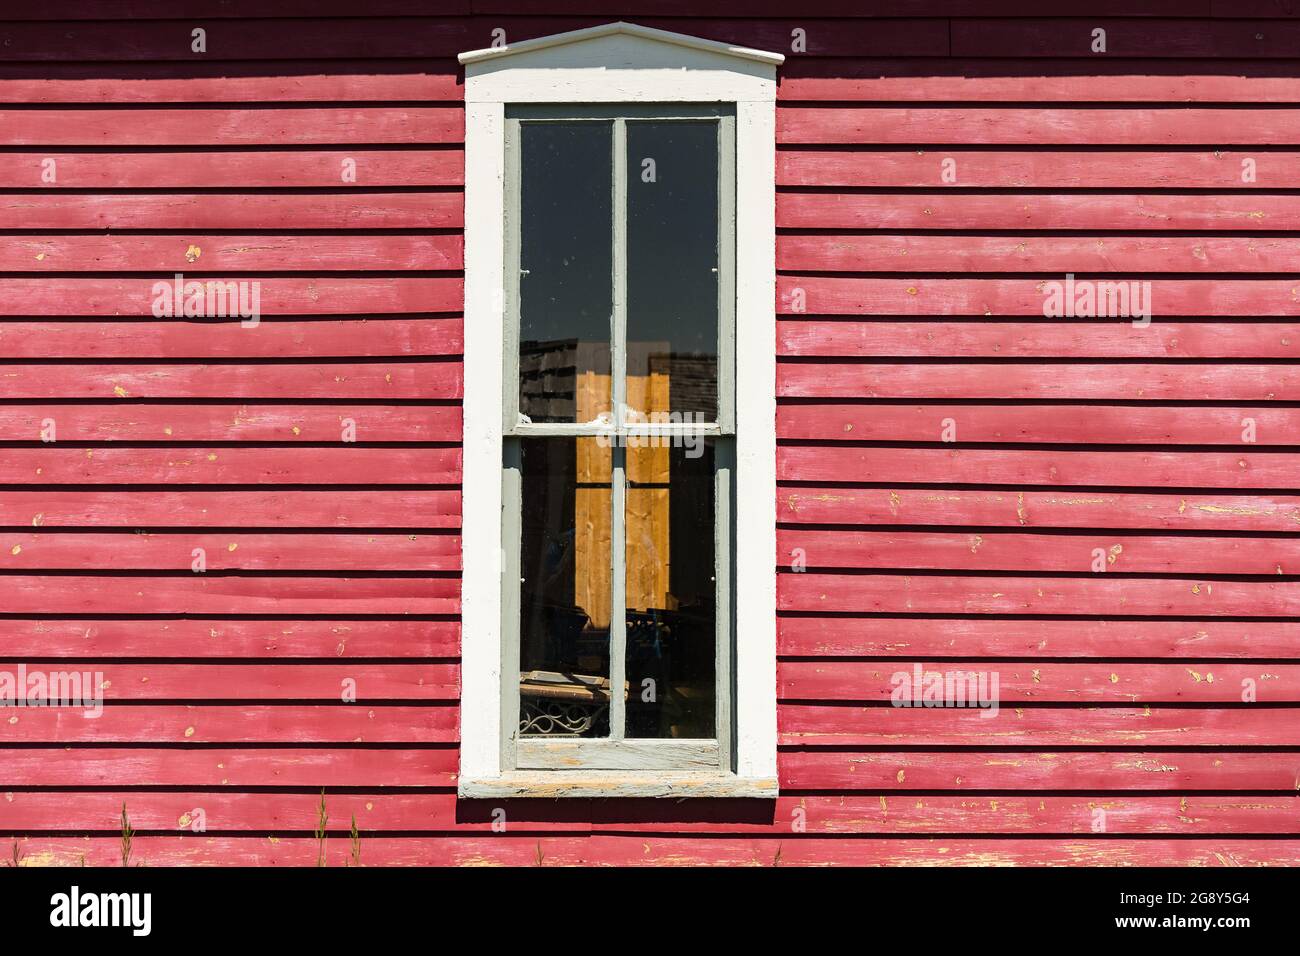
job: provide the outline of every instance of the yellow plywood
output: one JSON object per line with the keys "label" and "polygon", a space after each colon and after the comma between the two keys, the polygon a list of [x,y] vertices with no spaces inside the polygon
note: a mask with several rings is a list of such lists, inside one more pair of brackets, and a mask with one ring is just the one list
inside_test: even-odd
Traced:
{"label": "yellow plywood", "polygon": [[[626,607],[641,611],[674,607],[670,592],[669,449],[660,442],[630,441],[627,449],[626,542]],[[577,439],[575,518],[575,604],[586,610],[596,628],[609,626],[611,530],[610,499],[611,457],[609,448],[593,437]],[[627,405],[645,414],[669,411],[669,376],[656,374],[627,377]],[[603,409],[610,391],[609,375],[580,373],[577,383],[577,420],[590,421]]]}
{"label": "yellow plywood", "polygon": [[[593,627],[600,629],[608,628],[610,623],[611,488],[611,450],[594,438],[580,438],[576,441],[575,548],[574,604],[587,612]],[[577,376],[577,421],[590,421],[609,405],[610,376],[585,371]]]}
{"label": "yellow plywood", "polygon": [[[628,609],[643,611],[653,608],[666,609],[670,607],[670,570],[669,449],[662,440],[640,441],[629,439],[627,466],[629,485],[625,510],[627,531],[625,555],[627,574],[626,592]],[[662,374],[651,374],[646,376],[629,376],[627,380],[627,405],[647,415],[669,411],[669,376]]]}

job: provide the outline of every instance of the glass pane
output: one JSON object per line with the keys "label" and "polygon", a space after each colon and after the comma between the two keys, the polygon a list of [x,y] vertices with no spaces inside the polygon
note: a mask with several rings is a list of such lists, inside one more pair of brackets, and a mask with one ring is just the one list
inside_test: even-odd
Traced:
{"label": "glass pane", "polygon": [[627,122],[628,209],[627,214],[628,298],[627,404],[632,412],[663,421],[716,421],[718,413],[718,291],[719,195],[718,125],[713,122]]}
{"label": "glass pane", "polygon": [[713,738],[715,734],[715,655],[716,627],[714,451],[713,441],[696,436],[670,440],[659,438],[627,438],[626,547],[626,671],[627,683],[626,736],[646,738]]}
{"label": "glass pane", "polygon": [[590,422],[610,410],[610,327],[612,301],[612,124],[608,122],[522,122],[520,168],[520,412],[533,422]]}
{"label": "glass pane", "polygon": [[541,438],[521,440],[520,734],[556,737],[608,737],[611,547],[611,449],[596,438]]}

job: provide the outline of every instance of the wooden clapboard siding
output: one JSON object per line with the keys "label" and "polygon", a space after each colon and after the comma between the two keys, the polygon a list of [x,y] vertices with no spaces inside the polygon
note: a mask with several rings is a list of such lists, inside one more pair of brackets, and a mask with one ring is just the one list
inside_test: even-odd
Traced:
{"label": "wooden clapboard siding", "polygon": [[412,58],[398,63],[381,59],[362,59],[277,64],[278,74],[269,74],[264,65],[238,62],[188,63],[183,70],[168,62],[138,62],[128,71],[111,71],[107,75],[75,62],[46,61],[38,67],[0,62],[0,103],[16,104],[155,103],[263,103],[294,104],[348,101],[399,101],[425,104],[458,102],[462,94],[454,63],[449,59]]}
{"label": "wooden clapboard siding", "polygon": [[[463,134],[462,112],[453,107],[417,108],[320,108],[308,106],[291,109],[246,109],[202,108],[138,110],[126,109],[81,110],[76,108],[11,110],[0,114],[10,145],[157,146],[308,144],[384,144],[457,143]],[[166,162],[165,153],[156,159]]]}
{"label": "wooden clapboard siding", "polygon": [[[14,574],[5,576],[7,612],[42,617],[60,614],[92,615],[143,614],[177,616],[200,615],[351,615],[432,615],[455,614],[459,606],[459,590],[454,577],[369,577],[351,578],[322,575],[273,575],[216,573],[171,575],[149,574],[98,574],[90,570],[80,574]],[[201,684],[193,688],[193,693],[212,693]],[[337,687],[335,696],[342,700],[342,693]]]}
{"label": "wooden clapboard siding", "polygon": [[59,178],[49,185],[61,188],[148,188],[281,187],[285,188],[332,187],[339,183],[344,162],[354,162],[358,181],[371,186],[451,186],[463,184],[463,157],[458,149],[419,149],[395,152],[362,148],[353,150],[306,150],[291,152],[163,152],[148,154],[57,153],[50,156],[16,153],[0,184],[13,189],[31,186],[31,169],[38,169],[45,158],[56,160]]}
{"label": "wooden clapboard siding", "polygon": [[31,709],[4,730],[7,744],[183,744],[256,744],[291,739],[303,745],[404,744],[454,743],[456,736],[456,711],[454,705],[431,706],[436,697],[413,704],[387,704],[362,708],[344,708],[321,704],[290,704],[281,702],[253,705],[158,704],[146,700],[134,701],[132,706],[106,706],[103,715],[94,719],[82,719],[79,714],[67,715],[54,710]]}
{"label": "wooden clapboard siding", "polygon": [[[1255,422],[1257,444],[1291,446],[1300,426],[1300,412],[1293,408],[1261,407],[1101,405],[1054,406],[1041,404],[1009,405],[940,404],[936,405],[869,405],[847,404],[789,404],[778,409],[778,435],[783,438],[828,441],[935,441],[943,438],[945,420],[962,421],[961,438],[969,442],[1067,444],[1094,442],[1105,444],[1240,445],[1246,419]],[[31,424],[29,434],[36,434],[37,428]]]}
{"label": "wooden clapboard siding", "polygon": [[948,150],[786,150],[778,154],[778,175],[790,186],[931,187],[944,159],[956,161],[954,185],[996,188],[1104,188],[1139,190],[1154,188],[1206,188],[1231,189],[1291,188],[1300,183],[1300,157],[1293,151],[1270,151],[1266,158],[1268,175],[1264,185],[1257,180],[1242,182],[1242,161],[1255,158],[1248,150],[1162,151],[1145,150],[1074,151],[1064,148],[1049,151],[979,150],[964,148]]}
{"label": "wooden clapboard siding", "polygon": [[[843,574],[807,572],[782,578],[778,590],[778,610],[787,612],[982,615],[1037,615],[1178,617],[1295,617],[1300,607],[1300,583],[1280,576],[1278,580],[1251,581],[1219,580],[1196,577],[1150,579],[1098,572],[1086,577],[935,574],[906,575],[897,573]],[[190,596],[187,589],[178,589],[175,601]],[[95,596],[87,595],[81,601],[93,601]]]}
{"label": "wooden clapboard siding", "polygon": [[258,665],[230,664],[125,664],[111,663],[77,664],[78,669],[91,670],[102,684],[106,709],[116,701],[182,700],[196,688],[225,687],[227,700],[332,700],[341,681],[350,677],[366,687],[365,693],[376,702],[390,700],[453,700],[457,688],[455,664],[301,664],[291,668],[269,668]]}
{"label": "wooden clapboard siding", "polygon": [[[938,862],[952,866],[1296,866],[1295,840],[1246,838],[1182,839],[1091,838],[1082,835],[1064,839],[988,839],[914,836],[855,840],[806,834],[795,840],[788,827],[779,835],[745,838],[740,836],[612,834],[606,833],[501,835],[465,833],[363,839],[362,865],[391,866],[724,866],[928,865]],[[321,843],[309,833],[268,842],[264,837],[220,836],[196,838],[138,835],[133,839],[133,858],[151,859],[157,865],[201,865],[217,859],[230,866],[317,866]],[[102,866],[120,865],[121,835],[84,838],[33,836],[18,839],[18,848],[25,865]],[[345,867],[350,859],[348,839],[327,841],[325,865]]]}
{"label": "wooden clapboard siding", "polygon": [[363,564],[370,570],[403,571],[459,571],[460,540],[456,535],[357,533],[328,534],[256,533],[50,533],[43,531],[0,533],[0,570],[80,569],[173,571],[191,568],[194,548],[203,549],[209,570],[258,570],[345,571]]}
{"label": "wooden clapboard siding", "polygon": [[214,658],[426,658],[455,659],[458,650],[459,626],[455,620],[382,620],[339,618],[328,620],[290,620],[253,618],[194,620],[65,619],[32,617],[0,620],[0,630],[7,653],[18,657],[56,659],[62,657],[108,660],[116,657],[209,659]]}
{"label": "wooden clapboard siding", "polygon": [[1090,569],[1100,558],[1109,572],[1192,574],[1202,573],[1273,574],[1295,573],[1300,567],[1300,538],[1244,539],[1233,537],[1201,536],[1196,537],[1158,536],[1109,531],[1066,534],[995,531],[980,532],[867,530],[827,530],[796,527],[783,529],[778,535],[778,560],[800,547],[809,566],[830,569],[872,568],[885,569],[1070,572]]}
{"label": "wooden clapboard siding", "polygon": [[[1114,834],[1185,833],[1180,817],[1188,817],[1196,834],[1255,833],[1265,828],[1293,834],[1296,797],[1149,797],[1143,798],[1107,797],[985,798],[933,796],[885,799],[854,794],[845,796],[787,796],[777,801],[776,814],[788,820],[801,808],[809,818],[809,831],[821,834],[889,834],[964,832],[1005,834],[1052,827],[1075,833],[1090,833],[1093,809],[1104,808]],[[253,830],[312,831],[317,825],[316,808],[289,794],[187,793],[134,794],[137,829],[172,830],[194,819],[196,809]],[[491,832],[491,819],[458,819],[454,795],[371,793],[337,795],[330,809],[346,822],[354,815],[370,829],[446,830],[459,828],[475,834]],[[521,830],[583,834],[594,829],[591,819],[600,809],[587,801],[541,813],[521,801],[502,801],[502,808]],[[702,808],[674,819],[674,827],[687,833],[723,830],[729,834],[762,834],[768,826],[745,820],[729,821],[722,815]],[[17,795],[10,813],[30,830],[51,829],[59,814],[53,794],[35,793]],[[655,829],[663,812],[639,806],[628,818],[599,819],[599,829],[614,833],[638,833]],[[107,819],[119,816],[124,797],[130,800],[131,792],[87,794],[87,809]]]}
{"label": "wooden clapboard siding", "polygon": [[[410,354],[389,360],[309,365],[263,361],[252,364],[203,364],[163,362],[148,364],[0,364],[0,380],[6,384],[6,397],[18,399],[205,399],[216,400],[271,399],[442,400],[459,399],[461,392],[461,364],[456,361],[413,361]],[[364,433],[358,431],[358,440],[364,440]]]}
{"label": "wooden clapboard siding", "polygon": [[[1245,61],[1285,56],[1295,21],[1236,22],[1184,4],[1180,21],[1130,14],[1121,20],[1024,19],[1024,11],[988,10],[989,19],[952,18],[951,61],[793,59],[783,72],[778,111],[778,566],[781,775],[785,791],[876,797],[874,832],[892,832],[893,810],[933,823],[945,813],[934,794],[997,791],[963,805],[987,813],[1006,793],[1058,818],[1020,819],[1001,833],[1090,832],[1069,792],[1088,792],[1089,812],[1115,796],[1158,816],[1162,801],[1294,787],[1297,707],[1286,677],[1297,658],[1294,563],[1285,558],[1297,537],[1292,387],[1296,264],[1293,145],[1300,88],[1290,65],[1245,65]],[[1149,283],[1152,324],[1045,313],[1046,284],[1077,279]],[[920,663],[922,671],[997,674],[1000,711],[890,707],[900,676]],[[1105,27],[1113,56],[1087,58],[1092,27]],[[949,820],[947,833],[983,833],[970,817]],[[1242,814],[1229,809],[1211,828],[1227,835]],[[1162,825],[1145,816],[1141,832],[1156,834]],[[1260,821],[1259,835],[1289,831]]]}
{"label": "wooden clapboard siding", "polygon": [[[389,278],[381,279],[257,277],[259,292],[257,302],[262,315],[357,315],[455,311],[464,298],[459,278]],[[0,280],[0,316],[79,314],[84,316],[147,317],[158,313],[160,299],[169,313],[190,294],[189,283],[212,282],[222,287],[229,279],[187,280],[178,291],[175,280],[164,282],[152,279],[66,279],[54,284],[40,278]],[[251,294],[228,294],[235,308],[253,302]]]}
{"label": "wooden clapboard siding", "polygon": [[[1169,104],[1295,104],[1293,65],[1285,61],[1200,57],[1169,59],[1118,58],[1090,55],[1074,57],[1060,56],[1027,63],[1018,57],[946,57],[941,61],[899,57],[883,58],[789,59],[783,67],[778,97],[803,103],[869,101],[894,103],[959,102],[975,105],[995,102]],[[1280,5],[1267,16],[1285,17],[1285,8]],[[57,95],[58,86],[41,96]]]}
{"label": "wooden clapboard siding", "polygon": [[[906,321],[861,320],[856,318],[818,319],[782,323],[780,345],[788,357],[963,357],[1000,359],[1023,358],[1091,358],[1272,359],[1293,358],[1300,350],[1300,324],[1283,322],[1224,323],[1164,321],[1145,329],[1122,323],[1084,320],[1074,321],[961,322],[938,319],[921,322],[910,316]],[[787,277],[787,282],[805,287],[804,277]],[[951,302],[943,304],[946,312],[956,311]],[[889,315],[887,308],[870,311]]]}
{"label": "wooden clapboard siding", "polygon": [[[1018,145],[1031,147],[1070,145],[1146,147],[1228,145],[1272,146],[1291,145],[1300,140],[1296,125],[1297,110],[1285,107],[1265,109],[1187,107],[1179,109],[1144,108],[985,106],[954,107],[899,107],[863,108],[855,106],[792,104],[780,111],[776,137],[781,146],[801,146],[813,144],[929,145]],[[959,162],[955,184],[962,182]],[[933,184],[943,184],[936,171]]]}
{"label": "wooden clapboard siding", "polygon": [[[467,2],[393,22],[381,1],[374,19],[322,20],[348,11],[305,6],[265,20],[262,4],[223,5],[209,29],[213,61],[180,66],[169,47],[191,27],[170,18],[211,12],[116,2],[117,22],[101,22],[85,3],[0,27],[11,56],[0,70],[5,155],[0,163],[0,312],[0,443],[3,610],[0,650],[5,666],[83,671],[104,688],[102,717],[32,707],[3,722],[5,785],[27,796],[51,785],[71,787],[70,814],[59,827],[98,831],[93,788],[117,780],[132,814],[142,821],[153,789],[187,779],[257,801],[249,788],[402,787],[445,798],[455,779],[458,712],[463,127],[460,86],[450,56],[471,43]],[[152,287],[179,274],[196,281],[258,281],[261,322],[154,317]],[[383,827],[419,828],[415,803],[388,811]],[[254,831],[260,822],[230,814],[218,827]],[[55,182],[42,182],[42,161],[54,160]],[[175,831],[182,816],[148,824]],[[87,70],[85,61],[131,61]],[[15,816],[0,823],[5,832],[24,826]],[[357,704],[343,701],[354,681]]]}
{"label": "wooden clapboard siding", "polygon": [[[1196,658],[1204,660],[1257,659],[1285,659],[1300,634],[1300,624],[1293,622],[1254,621],[1091,620],[1035,620],[962,616],[920,618],[901,616],[838,618],[810,615],[789,615],[780,620],[779,635],[781,654],[790,658],[842,657],[915,659],[920,660],[956,658],[964,654],[972,658],[1123,658],[1138,643],[1147,659]],[[1259,711],[1219,715],[1260,725],[1274,719]],[[1287,721],[1280,714],[1279,730]]]}
{"label": "wooden clapboard siding", "polygon": [[[1300,18],[1270,0],[1111,0],[1043,5],[1015,0],[824,1],[728,5],[708,0],[395,0],[256,3],[251,0],[53,0],[5,13],[0,46],[0,666],[84,672],[105,686],[102,716],[30,707],[0,719],[0,832],[30,864],[119,864],[122,804],[137,831],[134,857],[148,864],[314,865],[321,788],[338,835],[356,815],[366,865],[1300,864],[1295,782],[1300,776],[1300,385],[1295,365],[1300,334],[1300,83],[1293,61]],[[775,801],[505,801],[511,834],[492,833],[491,809],[458,799],[464,87],[453,55],[489,43],[498,27],[513,41],[620,19],[786,53],[777,108],[779,798]],[[1046,282],[1080,279],[1151,282],[1152,324],[1043,315]],[[153,284],[184,279],[260,282],[261,322],[154,317]],[[890,707],[895,674],[924,670],[998,673],[999,711]],[[1108,54],[1089,52],[1093,27],[1107,29]],[[207,53],[190,49],[195,20],[207,29]],[[328,842],[332,864],[350,852],[344,839]]]}
{"label": "wooden clapboard siding", "polygon": [[105,235],[27,234],[11,237],[0,250],[0,264],[6,272],[42,273],[47,272],[184,272],[201,265],[201,271],[222,274],[241,272],[319,272],[367,270],[459,271],[463,264],[463,242],[457,233],[435,233],[415,235],[368,234],[344,235],[197,235],[135,236],[129,246]]}
{"label": "wooden clapboard siding", "polygon": [[14,748],[5,752],[6,777],[14,787],[97,785],[120,786],[125,779],[142,786],[243,787],[273,785],[288,787],[314,786],[329,780],[351,779],[363,786],[390,787],[446,787],[454,781],[457,754],[453,747],[320,747],[132,748],[60,748]]}
{"label": "wooden clapboard siding", "polygon": [[[1299,764],[1294,755],[1252,751],[1172,752],[1136,746],[1121,752],[1075,752],[999,751],[994,747],[981,748],[980,752],[954,752],[912,751],[856,753],[820,748],[790,752],[785,762],[792,789],[864,789],[870,792],[1021,790],[1124,791],[1175,793],[1190,791],[1285,791],[1292,788]],[[852,726],[849,708],[835,708],[846,713],[823,728],[822,743],[829,742],[825,732],[836,726]]]}
{"label": "wooden clapboard siding", "polygon": [[[188,403],[184,404],[71,404],[58,406],[57,439],[85,442],[118,441],[188,442],[277,441],[292,443],[337,442],[350,419],[369,442],[457,442],[461,433],[461,411],[457,405],[378,405],[208,404]],[[37,405],[0,405],[0,441],[30,441],[39,439],[47,413]]]}
{"label": "wooden clapboard siding", "polygon": [[[785,481],[913,482],[928,475],[942,475],[948,482],[966,484],[1010,484],[1105,487],[1162,485],[1231,489],[1286,488],[1300,463],[1300,457],[1290,453],[1203,451],[1094,451],[1076,450],[864,447],[841,444],[829,447],[792,445],[778,450],[778,478]],[[73,473],[87,473],[93,470],[87,467]]]}
{"label": "wooden clapboard siding", "polygon": [[[11,21],[0,28],[0,61],[39,62],[73,59],[88,61],[204,61],[218,58],[271,61],[362,58],[374,55],[377,48],[391,58],[453,57],[460,51],[485,47],[493,41],[493,28],[507,29],[507,39],[526,39],[580,29],[610,21],[606,7],[588,16],[450,16],[428,15],[413,17],[266,18],[259,20],[231,20],[208,27],[207,53],[193,51],[189,23],[173,20],[56,23]],[[900,55],[922,57],[947,56],[949,49],[948,22],[938,18],[820,18],[815,26],[796,17],[720,18],[716,11],[709,17],[638,16],[637,21],[647,26],[764,49],[787,49],[794,28],[807,30],[807,56]]]}
{"label": "wooden clapboard siding", "polygon": [[1236,364],[1223,362],[1173,363],[1056,363],[1041,361],[996,364],[955,361],[924,363],[895,359],[878,363],[832,359],[824,363],[784,363],[777,371],[777,394],[784,398],[840,399],[853,396],[872,399],[1091,400],[1132,401],[1220,401],[1246,403],[1297,400],[1300,395],[1300,377],[1294,364]]}
{"label": "wooden clapboard siding", "polygon": [[[1244,681],[1269,682],[1269,699],[1281,703],[1296,703],[1300,670],[1296,665],[1188,662],[1149,664],[1022,662],[998,663],[1000,706],[1011,708],[1027,703],[1238,703]],[[896,662],[801,661],[783,663],[778,673],[779,694],[790,700],[888,702],[896,689],[893,676],[900,672]],[[943,669],[970,672],[985,667],[972,661],[952,661]]]}
{"label": "wooden clapboard siding", "polygon": [[[857,749],[922,747],[1103,748],[1126,750],[1173,748],[1287,747],[1294,740],[1296,711],[1291,708],[1253,710],[1155,705],[1127,706],[1111,704],[1081,707],[1016,707],[1007,720],[983,718],[983,711],[947,709],[939,713],[891,706],[845,706],[832,708],[813,704],[787,704],[782,742],[791,745],[817,744]],[[787,754],[789,764],[813,768],[852,767],[854,758],[868,754],[850,752],[845,761],[836,763],[831,754],[813,748]],[[1116,791],[1126,789],[1116,780]]]}
{"label": "wooden clapboard siding", "polygon": [[[1290,193],[1267,194],[1235,190],[1229,193],[1187,195],[1154,193],[1039,193],[1006,189],[995,192],[909,192],[895,196],[873,193],[788,192],[777,195],[777,220],[778,228],[850,230],[1084,230],[1101,234],[1117,231],[1187,230],[1222,232],[1294,231],[1300,227],[1300,197]],[[111,215],[117,211],[104,209],[93,214]],[[122,215],[129,216],[134,210],[122,210]]]}
{"label": "wooden clapboard siding", "polygon": [[1145,19],[1114,20],[1091,17],[1087,19],[1017,19],[1013,20],[967,19],[953,21],[950,52],[956,56],[1015,56],[1024,57],[1081,56],[1090,53],[1094,29],[1101,28],[1107,31],[1107,53],[1119,57],[1166,57],[1213,56],[1236,57],[1290,57],[1300,36],[1300,23],[1283,20],[1270,21],[1185,19],[1179,20]]}
{"label": "wooden clapboard siding", "polygon": [[[1043,318],[1045,298],[1051,294],[1050,279],[845,278],[814,276],[784,276],[778,283],[778,303],[782,314],[810,311],[822,315],[903,315],[1024,316]],[[1300,307],[1300,281],[1258,279],[1246,281],[1204,279],[1182,280],[1142,280],[1135,290],[1128,280],[1105,280],[1113,291],[1114,308],[1144,318],[1143,309],[1161,307],[1163,316],[1293,316]],[[87,296],[93,306],[108,307],[117,289],[111,287]],[[294,287],[275,289],[286,309],[296,301]],[[343,291],[366,301],[367,289]],[[20,286],[15,291],[20,308],[24,289]],[[1056,282],[1058,295],[1063,294],[1064,283]],[[376,311],[394,307],[382,301]],[[129,287],[120,294],[135,294]]]}
{"label": "wooden clapboard siding", "polygon": [[462,225],[463,205],[459,192],[356,192],[235,194],[231,193],[175,194],[63,193],[52,191],[36,202],[29,193],[0,194],[0,229],[45,232],[52,230],[165,230],[196,231],[266,229],[284,233],[300,230],[357,230],[455,228]]}
{"label": "wooden clapboard siding", "polygon": [[778,236],[778,266],[790,272],[894,272],[907,269],[933,273],[1046,272],[1061,274],[1069,272],[1108,273],[1123,269],[1140,274],[1224,272],[1225,268],[1243,273],[1278,273],[1290,268],[1300,246],[1300,240],[1285,236],[1253,237],[1201,235],[1190,236],[1161,234],[1085,236],[1061,235],[972,235],[863,232],[854,234],[839,232],[828,234],[783,234]]}
{"label": "wooden clapboard siding", "polygon": [[778,520],[801,523],[913,525],[997,527],[1176,529],[1187,531],[1294,532],[1300,519],[1300,496],[1241,494],[1194,491],[1169,494],[1070,488],[1062,491],[1018,490],[1014,487],[988,488],[871,487],[798,485],[792,483],[779,489]]}
{"label": "wooden clapboard siding", "polygon": [[66,528],[123,526],[131,528],[212,527],[323,529],[328,528],[458,528],[460,519],[459,489],[416,489],[385,487],[364,490],[320,488],[296,490],[290,496],[274,489],[238,490],[217,489],[129,490],[80,489],[73,491],[51,487],[40,491],[20,490],[6,491],[0,498],[0,520],[5,526]]}
{"label": "wooden clapboard siding", "polygon": [[218,446],[73,448],[45,447],[7,449],[0,466],[0,484],[29,486],[109,484],[113,485],[146,484],[271,484],[353,485],[358,484],[413,485],[454,483],[460,471],[459,448],[355,447],[337,444],[299,448],[247,446],[228,448]]}

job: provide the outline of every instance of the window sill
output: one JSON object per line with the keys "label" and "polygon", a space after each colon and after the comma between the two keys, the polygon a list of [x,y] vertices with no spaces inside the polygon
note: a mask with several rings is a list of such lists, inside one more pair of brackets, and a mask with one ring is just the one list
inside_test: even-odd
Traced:
{"label": "window sill", "polygon": [[517,798],[596,798],[600,797],[669,798],[724,798],[775,799],[778,795],[778,782],[775,777],[743,778],[735,775],[661,772],[638,774],[621,771],[521,771],[483,778],[460,779],[457,796],[468,799]]}

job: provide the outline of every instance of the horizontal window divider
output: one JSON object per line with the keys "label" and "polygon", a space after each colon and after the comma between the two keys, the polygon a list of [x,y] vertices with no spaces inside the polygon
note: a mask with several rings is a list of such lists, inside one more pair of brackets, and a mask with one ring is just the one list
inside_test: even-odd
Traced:
{"label": "horizontal window divider", "polygon": [[586,423],[571,424],[563,423],[522,423],[506,430],[506,437],[595,437],[600,438],[674,436],[722,436],[729,433],[723,431],[722,426],[716,423],[688,424],[684,423],[643,424],[615,426]]}

